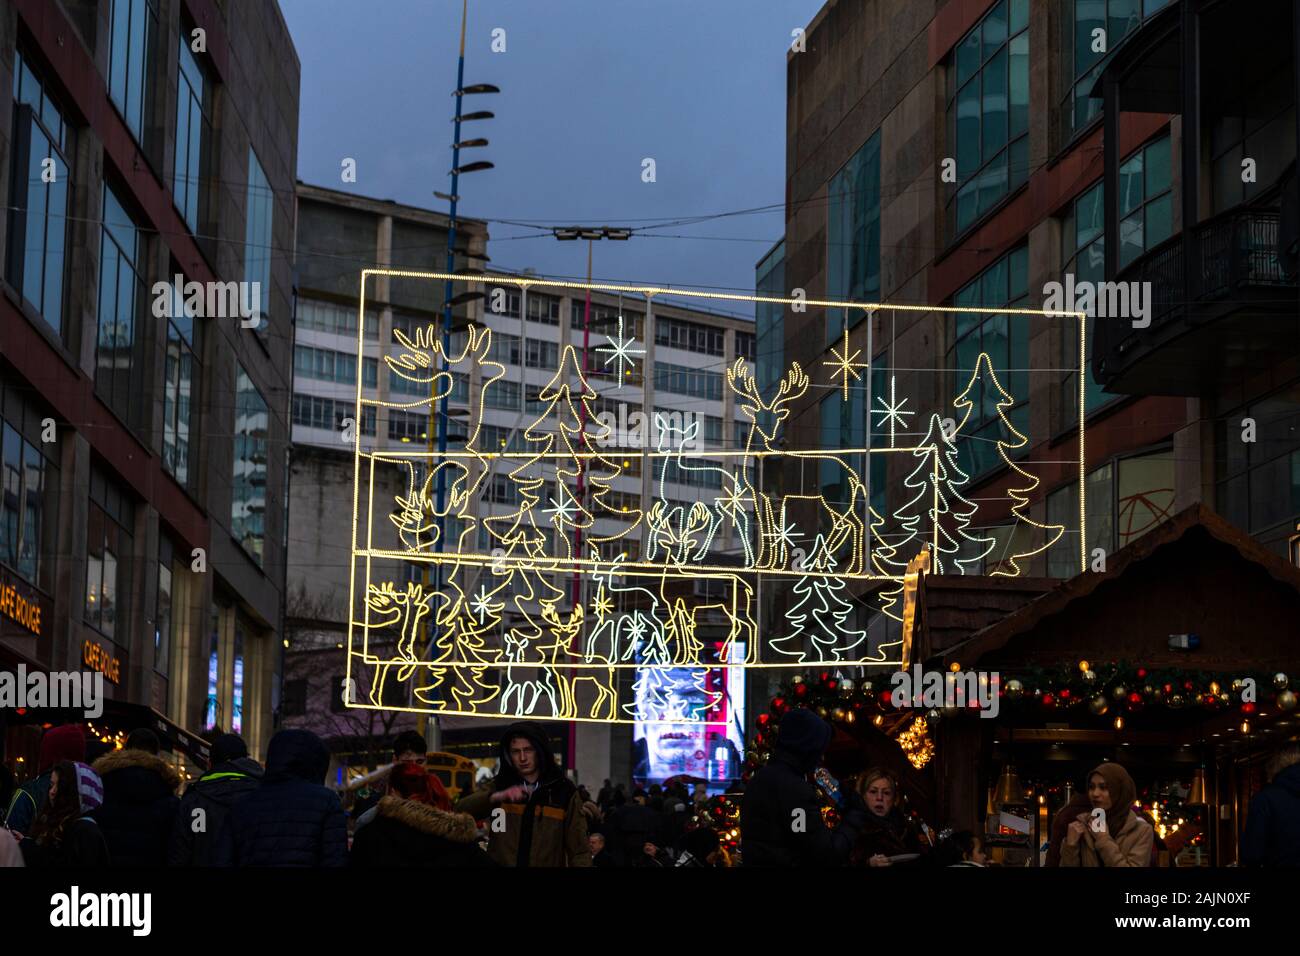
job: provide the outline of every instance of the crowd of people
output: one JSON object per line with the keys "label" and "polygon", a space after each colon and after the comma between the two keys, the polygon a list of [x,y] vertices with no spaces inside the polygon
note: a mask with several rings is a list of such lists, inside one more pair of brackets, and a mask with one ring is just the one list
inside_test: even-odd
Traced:
{"label": "crowd of people", "polygon": [[[501,735],[498,772],[481,786],[453,802],[440,778],[425,768],[425,742],[419,734],[400,734],[383,787],[345,810],[338,792],[325,786],[330,754],[310,730],[281,730],[270,740],[264,766],[252,759],[242,738],[228,733],[211,740],[209,770],[179,793],[180,775],[159,753],[160,741],[148,728],[131,732],[122,748],[95,755],[79,724],[50,728],[41,740],[38,776],[19,787],[0,777],[0,866],[54,867],[231,866],[366,867],[726,867],[742,861],[745,866],[987,866],[982,837],[969,831],[935,833],[901,810],[898,781],[888,769],[874,768],[841,785],[822,766],[832,727],[806,708],[785,715],[772,756],[740,793],[740,854],[729,853],[712,827],[699,822],[706,788],[679,780],[632,791],[606,780],[595,797],[563,772],[541,727],[528,722],[514,723]],[[1136,806],[1136,789],[1128,771],[1109,761],[1089,772],[1083,789],[1054,818],[1046,862],[1049,867],[1142,867],[1154,865],[1159,844],[1152,823]],[[1246,865],[1300,866],[1300,746],[1281,750],[1270,767],[1269,782],[1251,804],[1240,852]],[[833,827],[821,814],[828,796],[837,806]]]}

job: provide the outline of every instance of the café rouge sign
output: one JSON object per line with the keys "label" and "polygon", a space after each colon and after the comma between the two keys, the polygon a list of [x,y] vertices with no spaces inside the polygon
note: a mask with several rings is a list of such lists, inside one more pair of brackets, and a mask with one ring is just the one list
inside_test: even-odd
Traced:
{"label": "caf\u00e9 rouge sign", "polygon": [[17,623],[27,630],[38,636],[42,635],[42,625],[41,606],[37,600],[29,597],[8,581],[0,581],[0,615]]}

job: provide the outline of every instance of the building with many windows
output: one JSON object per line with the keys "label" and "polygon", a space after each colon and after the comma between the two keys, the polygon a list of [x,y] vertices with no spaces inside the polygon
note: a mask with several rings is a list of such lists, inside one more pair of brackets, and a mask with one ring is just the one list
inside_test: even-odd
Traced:
{"label": "building with many windows", "polygon": [[[264,753],[279,706],[291,340],[293,198],[300,67],[280,9],[270,0],[235,5],[184,0],[11,0],[0,4],[1,169],[6,197],[0,331],[3,434],[0,571],[8,600],[0,603],[0,667],[102,671],[109,703],[99,729],[109,733],[152,724],[178,752],[202,753],[198,735],[211,728],[242,733],[254,754]],[[7,711],[0,715],[6,762],[33,761],[38,732]]]}
{"label": "building with many windows", "polygon": [[[297,329],[294,354],[292,505],[289,582],[290,649],[286,671],[286,720],[313,727],[331,739],[342,763],[372,765],[386,758],[382,742],[417,723],[410,715],[346,709],[342,703],[346,645],[354,426],[365,450],[432,452],[438,448],[438,417],[428,415],[429,386],[410,381],[389,361],[430,326],[442,328],[444,285],[439,281],[377,276],[368,289],[365,334],[357,336],[361,269],[375,267],[439,272],[445,264],[447,219],[441,214],[300,184]],[[661,475],[645,465],[641,454],[654,448],[654,416],[674,428],[694,427],[701,451],[743,448],[748,426],[725,385],[725,370],[739,358],[753,362],[755,343],[753,321],[664,301],[595,293],[589,309],[581,290],[522,288],[515,280],[541,277],[494,272],[454,288],[453,295],[480,294],[454,311],[451,355],[465,352],[468,322],[492,330],[488,362],[500,363],[503,374],[486,381],[482,363],[463,362],[451,371],[447,448],[463,452],[469,428],[477,426],[477,450],[516,454],[526,449],[525,431],[554,431],[556,410],[547,383],[576,380],[585,337],[591,388],[589,431],[610,423],[609,461],[617,469],[588,534],[620,539],[620,553],[635,561],[647,545],[638,519],[664,489],[671,500],[688,503],[709,496],[711,473],[671,467]],[[459,550],[487,555],[502,545],[487,528],[520,508],[521,487],[509,474],[517,460],[494,458],[461,519],[448,519],[446,536]],[[557,722],[552,729],[590,780],[631,769],[631,728]],[[439,746],[490,761],[495,757],[500,721],[445,714],[440,720]],[[374,499],[392,508],[412,491],[410,474],[395,465],[376,467]],[[475,220],[457,221],[458,260],[473,268],[485,260],[487,228]],[[435,573],[428,565],[374,560],[371,577],[437,587]],[[576,494],[577,487],[546,466],[539,511]],[[635,341],[633,362],[616,368],[603,351],[619,330]],[[546,583],[564,596],[555,607],[567,615],[574,595],[572,576],[552,572]],[[411,683],[392,683],[385,701],[410,706]],[[525,613],[541,613],[535,599],[511,592],[511,604]],[[472,567],[458,586],[472,594],[480,572]],[[552,531],[551,554],[575,546]],[[503,651],[504,620],[502,630],[485,638],[492,650]],[[740,543],[724,537],[718,550],[740,551]],[[358,382],[365,400],[358,423],[355,401]],[[381,533],[393,534],[380,514]]]}
{"label": "building with many windows", "polygon": [[[1240,597],[1214,589],[1166,602],[1106,604],[1103,594],[1139,593],[1157,565],[1144,539],[1162,528],[1162,562],[1199,542],[1209,563],[1221,542],[1293,585],[1282,565],[1300,519],[1296,283],[1297,6],[1281,0],[1243,6],[1210,0],[831,0],[807,28],[807,51],[788,53],[787,200],[783,286],[815,298],[882,302],[880,310],[784,310],[784,359],[816,368],[846,342],[872,363],[870,382],[851,394],[810,393],[790,419],[797,444],[836,447],[937,443],[948,464],[941,506],[950,538],[932,555],[935,573],[918,610],[918,660],[969,638],[941,662],[971,666],[1166,659],[1179,634],[1219,647],[1201,664],[1247,666],[1224,646],[1232,627],[1218,612]],[[908,454],[870,461],[870,504],[879,519],[874,545],[896,550],[893,572],[922,545],[906,533],[924,477]],[[942,785],[963,798],[950,812],[972,822],[985,772],[953,760],[941,766]],[[902,632],[879,588],[859,585],[856,620],[880,641]],[[1099,645],[1057,661],[1063,634],[1088,647],[1071,620],[1074,596],[1086,593]],[[1008,751],[967,728],[943,739],[999,762]],[[1088,312],[1084,340],[1073,317],[1017,315],[1018,308]],[[1031,747],[1018,752],[1017,764],[1046,767],[1052,755]],[[1131,760],[1151,760],[1150,774],[1187,775],[1134,748]],[[890,304],[987,309],[983,312],[899,311]],[[1114,746],[1113,709],[1091,743]],[[1251,787],[1247,777],[1224,764],[1222,786]],[[776,595],[769,619],[779,621],[791,598]]]}

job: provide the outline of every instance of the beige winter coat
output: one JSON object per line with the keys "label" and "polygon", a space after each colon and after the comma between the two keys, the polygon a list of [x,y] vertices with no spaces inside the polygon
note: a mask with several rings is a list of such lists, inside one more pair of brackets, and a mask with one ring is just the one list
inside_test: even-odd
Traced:
{"label": "beige winter coat", "polygon": [[1130,812],[1123,827],[1118,834],[1104,833],[1094,833],[1089,826],[1090,814],[1082,813],[1076,818],[1088,828],[1076,844],[1062,843],[1060,863],[1061,867],[1150,867],[1154,833],[1150,824],[1136,814]]}

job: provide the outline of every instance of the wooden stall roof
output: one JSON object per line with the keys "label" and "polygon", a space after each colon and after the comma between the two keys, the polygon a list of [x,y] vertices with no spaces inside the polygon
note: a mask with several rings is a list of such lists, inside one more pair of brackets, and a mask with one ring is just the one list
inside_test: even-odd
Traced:
{"label": "wooden stall roof", "polygon": [[[1062,663],[1073,657],[1114,658],[1207,669],[1248,666],[1267,670],[1300,660],[1300,569],[1270,551],[1199,503],[1183,511],[1111,557],[1104,572],[1086,572],[1061,583],[964,640],[947,648],[931,643],[943,667],[958,661],[967,667],[989,656],[1005,662]],[[1202,650],[1189,652],[1169,649],[1168,637],[1180,633],[1196,633],[1206,642]]]}

